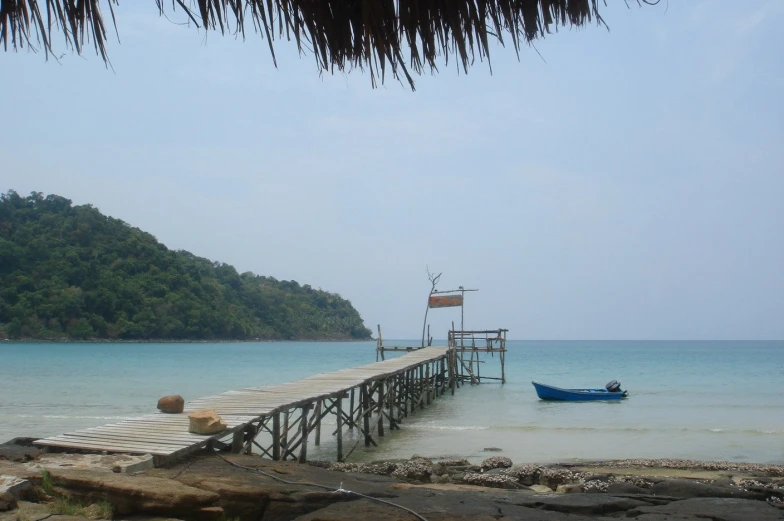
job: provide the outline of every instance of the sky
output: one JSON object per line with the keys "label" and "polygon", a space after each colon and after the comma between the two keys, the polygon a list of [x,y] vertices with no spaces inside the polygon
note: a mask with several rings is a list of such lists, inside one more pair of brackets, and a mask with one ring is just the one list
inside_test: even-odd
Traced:
{"label": "sky", "polygon": [[[363,71],[320,75],[311,56],[299,56],[292,42],[275,42],[279,68],[273,66],[265,40],[250,33],[245,40],[202,32],[159,17],[154,1],[124,2],[117,10],[119,38],[109,40],[110,70],[91,50],[81,56],[65,51],[59,62],[31,52],[0,52],[3,103],[0,131],[0,192],[58,194],[144,229],[168,246],[260,274],[318,287],[348,297],[374,332],[380,323],[385,338],[419,338],[430,284],[426,272],[443,273],[438,289],[478,288],[465,298],[465,328],[507,328],[512,339],[784,339],[784,32],[784,2],[778,0],[661,2],[657,7],[611,2],[601,12],[609,28],[562,29],[516,55],[512,48],[492,47],[491,64],[477,62],[465,75],[451,62],[436,74],[416,77],[416,92],[391,79],[375,90]],[[431,334],[443,339],[459,308],[430,310]]]}

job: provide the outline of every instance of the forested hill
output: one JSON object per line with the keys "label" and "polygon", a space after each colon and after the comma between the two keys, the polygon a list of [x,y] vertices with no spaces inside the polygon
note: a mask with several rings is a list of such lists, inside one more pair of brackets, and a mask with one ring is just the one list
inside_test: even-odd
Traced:
{"label": "forested hill", "polygon": [[0,338],[165,340],[328,339],[369,339],[371,334],[350,302],[337,295],[291,281],[280,281],[248,272],[239,274],[232,266],[197,257],[188,252],[170,250],[152,236],[117,219],[105,216],[91,205],[75,206],[67,198],[33,192],[28,198],[11,191],[0,195]]}

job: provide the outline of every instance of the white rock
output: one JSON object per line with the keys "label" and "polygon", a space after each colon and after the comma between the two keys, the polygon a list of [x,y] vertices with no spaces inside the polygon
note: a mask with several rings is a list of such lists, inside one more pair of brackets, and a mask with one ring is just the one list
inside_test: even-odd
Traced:
{"label": "white rock", "polygon": [[201,409],[192,413],[188,416],[189,420],[189,432],[197,434],[209,435],[218,433],[224,430],[228,426],[213,409]]}
{"label": "white rock", "polygon": [[4,475],[0,475],[0,500],[9,502],[22,500],[28,491],[32,490],[32,483],[28,480],[22,479],[15,476]]}
{"label": "white rock", "polygon": [[537,493],[546,494],[552,494],[554,491],[550,488],[544,485],[535,484],[528,487],[532,490]]}
{"label": "white rock", "polygon": [[562,494],[579,493],[584,492],[582,484],[576,483],[571,483],[569,484],[562,484],[557,486],[556,493]]}

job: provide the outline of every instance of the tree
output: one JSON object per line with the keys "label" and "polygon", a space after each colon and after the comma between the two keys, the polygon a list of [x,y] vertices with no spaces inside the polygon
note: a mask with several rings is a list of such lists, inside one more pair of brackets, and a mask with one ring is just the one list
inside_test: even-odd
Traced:
{"label": "tree", "polygon": [[69,199],[35,192],[24,198],[10,191],[0,195],[0,215],[4,216],[0,230],[0,327],[5,335],[20,338],[228,339],[264,338],[269,339],[370,338],[370,333],[351,304],[338,295],[319,290],[306,289],[295,281],[281,281],[247,272],[240,275],[231,265],[200,258],[183,251],[171,251],[149,234],[102,214],[89,205],[74,207]]}

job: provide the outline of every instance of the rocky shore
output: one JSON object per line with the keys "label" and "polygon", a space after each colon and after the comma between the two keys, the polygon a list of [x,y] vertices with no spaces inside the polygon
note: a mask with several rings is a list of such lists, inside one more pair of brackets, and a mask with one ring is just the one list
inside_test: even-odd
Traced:
{"label": "rocky shore", "polygon": [[253,456],[203,454],[160,468],[152,468],[147,457],[64,454],[42,454],[23,439],[0,446],[0,521],[76,521],[86,519],[186,520],[333,521],[355,520],[410,521],[481,520],[580,521],[630,518],[639,521],[784,521],[784,466],[678,460],[627,460],[573,464],[517,465],[504,456],[493,456],[476,466],[463,459],[431,460],[423,457],[366,464],[315,462],[308,464],[276,462]]}

